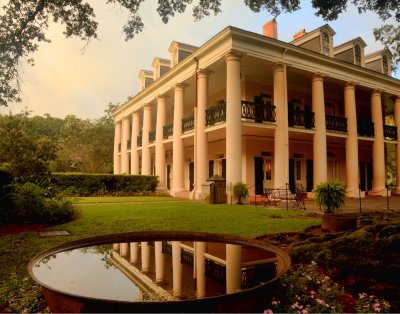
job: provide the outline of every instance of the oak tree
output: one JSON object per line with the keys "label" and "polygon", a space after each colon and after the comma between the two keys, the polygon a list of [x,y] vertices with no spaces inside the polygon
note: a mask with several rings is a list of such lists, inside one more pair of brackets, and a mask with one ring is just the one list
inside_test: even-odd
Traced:
{"label": "oak tree", "polygon": [[[40,42],[50,42],[46,34],[51,21],[65,25],[64,35],[68,38],[77,37],[87,42],[97,37],[97,28],[98,24],[93,7],[84,0],[9,0],[0,8],[0,105],[6,106],[10,102],[20,101],[21,65],[23,60],[29,64],[34,66],[33,53],[38,49]],[[358,9],[360,13],[371,11],[376,13],[382,21],[391,21],[391,24],[384,25],[374,31],[376,38],[391,49],[394,56],[394,60],[398,63],[400,56],[400,28],[398,24],[400,20],[400,10],[399,1],[390,0],[386,1],[370,0],[338,0],[334,1],[312,0],[312,5],[318,15],[327,20],[335,20],[347,9],[347,5],[354,4]],[[211,14],[218,14],[221,10],[222,0],[158,0],[157,11],[164,23],[168,23],[169,19],[176,14],[183,13],[189,5],[191,5],[194,19],[199,20]],[[128,12],[128,17],[123,29],[126,41],[131,39],[145,28],[140,13],[140,8],[144,0],[106,0],[107,4],[121,7]],[[288,12],[292,12],[300,9],[300,0],[243,0],[245,5],[255,12],[265,11],[274,16]]]}

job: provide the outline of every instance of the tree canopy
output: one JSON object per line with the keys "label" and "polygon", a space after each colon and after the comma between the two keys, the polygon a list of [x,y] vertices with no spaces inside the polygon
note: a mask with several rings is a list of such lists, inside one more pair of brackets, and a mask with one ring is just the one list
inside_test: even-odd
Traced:
{"label": "tree canopy", "polygon": [[[20,101],[21,83],[20,73],[22,61],[34,66],[32,55],[38,48],[41,42],[50,42],[46,34],[48,28],[51,21],[65,25],[64,35],[68,38],[77,37],[87,42],[97,37],[97,28],[98,24],[93,7],[87,2],[83,0],[10,0],[0,9],[0,105],[6,106],[10,102]],[[396,25],[400,20],[400,8],[399,1],[390,0],[386,1],[370,0],[340,0],[334,1],[312,0],[312,6],[316,11],[316,15],[328,20],[337,19],[347,8],[347,4],[354,4],[358,9],[360,13],[371,11],[376,13],[382,21],[391,21],[391,23],[374,30],[375,37],[392,51],[395,62],[400,61],[400,26]],[[157,11],[164,23],[168,23],[169,19],[176,14],[185,12],[186,8],[191,4],[194,19],[199,20],[211,14],[218,14],[221,10],[222,0],[158,0]],[[145,26],[140,15],[140,8],[144,0],[106,0],[107,4],[121,7],[128,12],[128,18],[123,28],[126,40],[130,40],[137,34],[143,31]],[[274,16],[284,13],[289,13],[301,9],[299,0],[243,0],[245,5],[255,12],[265,11]]]}

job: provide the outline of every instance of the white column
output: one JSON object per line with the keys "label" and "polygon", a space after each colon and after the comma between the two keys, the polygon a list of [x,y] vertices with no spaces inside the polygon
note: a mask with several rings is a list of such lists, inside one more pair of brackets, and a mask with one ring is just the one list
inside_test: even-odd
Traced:
{"label": "white column", "polygon": [[140,174],[139,173],[139,161],[140,163],[139,157],[139,153],[137,149],[137,137],[139,136],[140,128],[140,124],[139,113],[135,111],[132,115],[132,126],[131,147],[131,174],[136,175]]}
{"label": "white column", "polygon": [[119,251],[120,249],[120,244],[118,243],[114,243],[113,246],[113,250],[115,251]]}
{"label": "white column", "polygon": [[184,190],[184,152],[183,141],[181,137],[182,131],[182,120],[183,116],[184,104],[185,88],[183,84],[177,84],[174,88],[174,110],[173,133],[173,172],[172,170],[173,176],[171,194],[174,196],[179,192]]}
{"label": "white column", "polygon": [[196,165],[196,176],[195,181],[196,195],[195,199],[203,199],[202,192],[202,187],[203,183],[207,181],[208,175],[208,139],[207,134],[205,131],[206,116],[205,111],[207,107],[208,95],[208,74],[205,70],[200,70],[197,74],[197,105],[196,112],[197,110],[196,119],[196,135],[197,139],[195,143]]}
{"label": "white column", "polygon": [[115,125],[114,142],[114,174],[120,174],[121,169],[120,160],[120,155],[121,135],[121,128],[122,124],[121,122],[117,122]]}
{"label": "white column", "polygon": [[397,128],[397,132],[398,137],[397,142],[395,146],[396,148],[395,152],[396,156],[396,193],[400,195],[400,96],[397,96],[394,100],[394,114],[395,124]]}
{"label": "white column", "polygon": [[165,275],[165,262],[164,255],[162,252],[162,241],[156,241],[154,242],[155,248],[155,270],[156,274],[155,281],[157,283],[161,283],[164,281]]}
{"label": "white column", "polygon": [[206,286],[205,265],[205,258],[206,242],[194,242],[195,248],[195,254],[196,276],[196,294],[197,298],[204,298],[206,295]]}
{"label": "white column", "polygon": [[313,157],[314,187],[323,182],[327,182],[327,154],[326,131],[326,121],[325,112],[324,93],[323,78],[318,75],[314,75],[312,79],[312,108],[315,114],[315,131],[313,141]]}
{"label": "white column", "polygon": [[121,243],[120,246],[120,256],[125,257],[129,256],[128,255],[129,249],[129,243]]}
{"label": "white column", "polygon": [[[226,157],[227,161],[226,170],[226,177],[227,185],[234,184],[242,180],[242,141],[241,118],[241,98],[240,63],[241,55],[234,53],[230,53],[226,55],[227,70],[226,79],[227,83],[226,90]],[[227,197],[229,203],[231,200],[231,192],[229,192]]]}
{"label": "white column", "polygon": [[377,195],[386,196],[386,176],[385,157],[385,153],[383,123],[381,92],[379,91],[373,91],[371,94],[371,106],[372,120],[374,124],[375,139],[373,143],[373,184],[372,191],[368,191],[370,195]]}
{"label": "white column", "polygon": [[180,242],[178,241],[172,241],[172,259],[173,281],[173,293],[174,297],[180,297],[182,293],[182,274],[181,253],[181,249]]}
{"label": "white column", "polygon": [[358,147],[358,142],[357,119],[356,108],[355,87],[353,83],[347,83],[344,88],[345,117],[347,118],[348,135],[346,141],[346,188],[347,196],[352,197],[359,197],[359,170]]}
{"label": "white column", "polygon": [[289,142],[288,133],[288,121],[287,96],[286,67],[280,63],[279,65],[275,65],[273,75],[274,73],[274,94],[273,92],[274,97],[273,102],[276,107],[276,124],[274,146],[274,188],[281,188],[289,182],[289,159],[288,140]]}
{"label": "white column", "polygon": [[129,174],[129,163],[128,146],[128,142],[130,135],[131,132],[130,127],[130,122],[129,118],[124,118],[122,121],[122,134],[121,155],[121,172],[125,174]]}
{"label": "white column", "polygon": [[135,264],[138,262],[138,249],[139,247],[138,242],[131,242],[130,245],[130,263]]}
{"label": "white column", "polygon": [[144,106],[143,119],[142,145],[142,174],[145,175],[150,175],[151,173],[151,158],[149,144],[149,133],[151,129],[151,108],[148,104]]}
{"label": "white column", "polygon": [[166,123],[166,96],[159,96],[157,99],[157,115],[156,136],[155,159],[155,171],[158,178],[158,183],[157,190],[164,191],[166,190],[166,163],[165,148],[163,142],[163,129]]}
{"label": "white column", "polygon": [[142,267],[142,271],[143,273],[147,273],[149,272],[150,264],[150,248],[148,244],[148,242],[141,242],[141,253]]}
{"label": "white column", "polygon": [[242,255],[242,249],[241,245],[230,244],[226,244],[226,293],[228,294],[237,292],[241,290],[241,277]]}

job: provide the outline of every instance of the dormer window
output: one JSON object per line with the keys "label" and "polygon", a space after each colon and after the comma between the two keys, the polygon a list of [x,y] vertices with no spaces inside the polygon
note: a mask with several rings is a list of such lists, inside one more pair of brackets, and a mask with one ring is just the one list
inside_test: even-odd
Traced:
{"label": "dormer window", "polygon": [[361,49],[359,45],[357,43],[354,48],[355,60],[355,64],[361,66]]}
{"label": "dormer window", "polygon": [[329,36],[327,32],[325,30],[322,34],[322,53],[329,56],[330,54],[330,45]]}
{"label": "dormer window", "polygon": [[383,72],[385,74],[389,74],[388,71],[389,73],[389,69],[387,56],[383,56],[382,58]]}

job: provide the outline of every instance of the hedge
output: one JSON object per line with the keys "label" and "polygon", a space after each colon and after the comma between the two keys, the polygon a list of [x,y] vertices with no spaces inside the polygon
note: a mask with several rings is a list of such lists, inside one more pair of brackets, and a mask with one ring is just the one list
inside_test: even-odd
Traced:
{"label": "hedge", "polygon": [[52,183],[61,189],[66,191],[67,194],[86,196],[85,195],[107,194],[119,192],[125,192],[136,193],[145,191],[150,192],[155,192],[158,181],[158,176],[132,175],[123,175],[101,174],[76,174],[54,173],[52,175]]}

